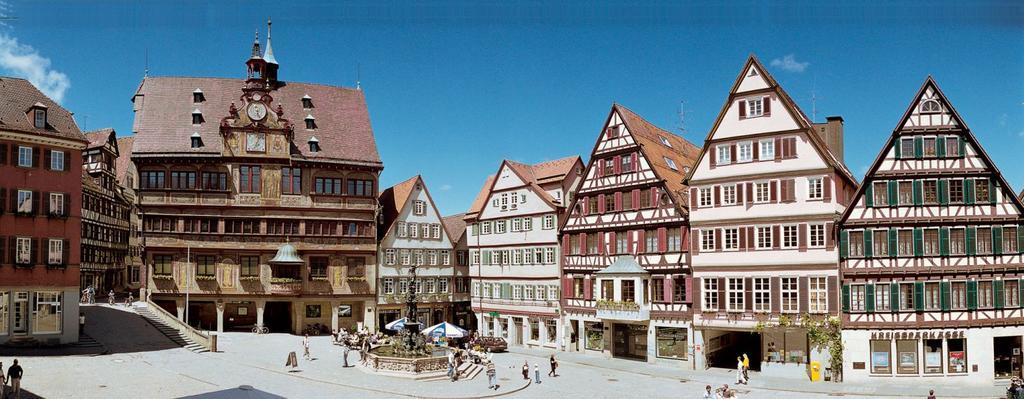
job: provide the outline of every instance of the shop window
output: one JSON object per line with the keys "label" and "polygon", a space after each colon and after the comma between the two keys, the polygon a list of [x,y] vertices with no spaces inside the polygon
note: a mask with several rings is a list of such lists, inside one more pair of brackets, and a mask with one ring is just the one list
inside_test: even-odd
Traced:
{"label": "shop window", "polygon": [[584,322],[586,339],[585,346],[586,349],[600,351],[604,349],[604,338],[603,323],[596,323]]}
{"label": "shop window", "polygon": [[530,341],[540,341],[540,330],[541,324],[538,322],[525,321],[528,325],[530,332]]}
{"label": "shop window", "polygon": [[891,374],[892,371],[890,363],[891,359],[891,341],[887,340],[870,340],[871,358],[871,373],[878,374]]}
{"label": "shop window", "polygon": [[34,321],[33,332],[38,333],[60,333],[62,330],[62,325],[61,292],[34,292],[34,311],[32,316]]}
{"label": "shop window", "polygon": [[948,339],[947,342],[948,362],[948,373],[967,373],[966,350],[966,340],[962,338],[958,339]]}
{"label": "shop window", "polygon": [[896,340],[897,362],[897,374],[918,374],[918,340]]}
{"label": "shop window", "polygon": [[942,373],[942,339],[924,339],[924,373],[929,374],[938,374]]}
{"label": "shop window", "polygon": [[683,360],[687,360],[688,352],[688,337],[686,328],[679,328],[657,327],[656,330],[657,352],[657,357]]}

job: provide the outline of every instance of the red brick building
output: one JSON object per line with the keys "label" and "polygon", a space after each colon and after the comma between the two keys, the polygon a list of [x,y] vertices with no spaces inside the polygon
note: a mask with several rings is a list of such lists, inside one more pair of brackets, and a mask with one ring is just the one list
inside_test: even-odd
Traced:
{"label": "red brick building", "polygon": [[0,77],[0,176],[0,344],[30,344],[34,342],[49,344],[76,342],[78,337],[79,263],[81,191],[81,153],[88,142],[69,113],[24,79]]}

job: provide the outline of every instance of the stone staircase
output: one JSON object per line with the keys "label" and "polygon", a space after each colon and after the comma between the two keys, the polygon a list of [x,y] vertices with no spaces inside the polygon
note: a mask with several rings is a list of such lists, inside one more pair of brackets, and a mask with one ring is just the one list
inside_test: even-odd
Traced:
{"label": "stone staircase", "polygon": [[178,329],[163,322],[161,319],[154,315],[152,310],[147,306],[136,306],[133,307],[137,313],[164,335],[168,337],[172,342],[193,352],[198,353],[210,352],[207,348],[196,343],[181,333]]}
{"label": "stone staircase", "polygon": [[71,346],[85,348],[103,348],[104,346],[89,335],[83,332],[79,332],[79,339],[77,343],[71,345]]}
{"label": "stone staircase", "polygon": [[[467,381],[471,380],[484,371],[484,366],[475,364],[468,362],[464,362],[457,370],[459,377],[458,381]],[[444,381],[449,379],[447,376],[446,372],[442,372],[440,376],[435,376],[428,378],[420,379],[420,381]]]}

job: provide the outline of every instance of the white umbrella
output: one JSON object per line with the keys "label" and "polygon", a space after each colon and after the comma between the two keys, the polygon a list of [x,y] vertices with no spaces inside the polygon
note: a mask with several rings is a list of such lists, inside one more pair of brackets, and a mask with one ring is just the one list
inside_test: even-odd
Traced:
{"label": "white umbrella", "polygon": [[438,337],[443,336],[449,338],[463,338],[467,333],[467,331],[455,325],[445,322],[443,322],[427,328],[421,332],[425,335]]}
{"label": "white umbrella", "polygon": [[404,329],[408,318],[403,317],[401,318],[386,324],[385,327],[386,329],[394,331],[398,331]]}

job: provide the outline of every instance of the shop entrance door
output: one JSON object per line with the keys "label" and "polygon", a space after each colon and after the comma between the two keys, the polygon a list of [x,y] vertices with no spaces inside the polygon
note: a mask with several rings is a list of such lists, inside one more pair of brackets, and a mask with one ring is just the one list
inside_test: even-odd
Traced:
{"label": "shop entrance door", "polygon": [[1022,362],[1022,336],[1012,336],[1010,337],[995,337],[993,340],[994,370],[995,378],[1000,379],[1006,379],[1014,377],[1022,377],[1022,372],[1021,368]]}
{"label": "shop entrance door", "polygon": [[614,356],[618,357],[641,360],[646,360],[647,354],[647,327],[643,325],[619,324],[613,324],[613,343],[612,347]]}
{"label": "shop entrance door", "polygon": [[28,325],[28,292],[15,292],[14,295],[13,318],[14,319],[13,330],[13,334],[26,334]]}

